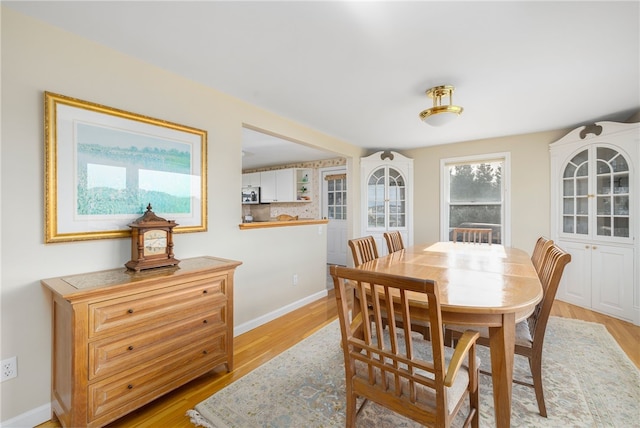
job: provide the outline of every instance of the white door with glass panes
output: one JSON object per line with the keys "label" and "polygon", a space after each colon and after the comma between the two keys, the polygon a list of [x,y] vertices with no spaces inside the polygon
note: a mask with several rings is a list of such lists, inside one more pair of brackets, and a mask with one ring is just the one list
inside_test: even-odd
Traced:
{"label": "white door with glass panes", "polygon": [[362,207],[362,231],[361,236],[373,236],[376,242],[379,255],[389,254],[383,234],[388,231],[400,231],[404,242],[405,246],[413,245],[413,160],[393,151],[381,151],[361,159]]}
{"label": "white door with glass panes", "polygon": [[592,125],[578,128],[551,145],[551,238],[573,256],[571,262],[565,269],[557,295],[557,299],[640,324],[640,289],[637,270],[638,247],[637,226],[639,177],[637,172],[640,141],[639,124],[625,124],[610,122],[602,122]]}
{"label": "white door with glass panes", "polygon": [[347,212],[347,185],[346,168],[333,169],[325,169],[321,171],[322,193],[322,213],[323,218],[328,219],[327,230],[327,263],[347,266],[347,249],[348,235]]}

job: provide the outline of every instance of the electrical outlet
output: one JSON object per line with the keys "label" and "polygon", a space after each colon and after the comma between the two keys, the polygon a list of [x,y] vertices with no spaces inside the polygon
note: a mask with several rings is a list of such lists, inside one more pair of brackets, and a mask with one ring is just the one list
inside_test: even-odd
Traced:
{"label": "electrical outlet", "polygon": [[17,377],[17,361],[15,356],[1,361],[0,365],[1,369],[1,378],[0,382],[11,379]]}
{"label": "electrical outlet", "polygon": [[292,283],[294,286],[298,285],[298,275],[296,274],[293,275]]}

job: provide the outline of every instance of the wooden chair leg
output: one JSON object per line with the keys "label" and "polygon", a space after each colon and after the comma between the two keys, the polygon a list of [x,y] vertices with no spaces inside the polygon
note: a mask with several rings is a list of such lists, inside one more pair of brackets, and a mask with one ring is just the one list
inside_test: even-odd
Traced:
{"label": "wooden chair leg", "polygon": [[538,356],[534,355],[529,358],[530,367],[533,379],[533,384],[538,405],[540,415],[546,418],[547,416],[546,408],[544,398],[542,381],[541,358],[540,352]]}
{"label": "wooden chair leg", "polygon": [[479,381],[476,374],[476,385],[475,390],[470,393],[470,407],[476,410],[471,420],[471,428],[479,428],[479,408],[480,410],[479,403]]}
{"label": "wooden chair leg", "polygon": [[355,428],[356,424],[357,411],[356,402],[356,395],[347,390],[346,401],[346,428]]}

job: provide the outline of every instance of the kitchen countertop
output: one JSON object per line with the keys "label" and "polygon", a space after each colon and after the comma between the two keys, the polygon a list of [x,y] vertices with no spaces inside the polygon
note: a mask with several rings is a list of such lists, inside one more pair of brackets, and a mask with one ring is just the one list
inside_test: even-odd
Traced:
{"label": "kitchen countertop", "polygon": [[329,220],[325,219],[298,219],[300,220],[279,221],[275,220],[271,221],[255,221],[248,223],[243,223],[239,224],[239,228],[243,230],[265,228],[282,227],[299,226],[321,224],[327,224]]}

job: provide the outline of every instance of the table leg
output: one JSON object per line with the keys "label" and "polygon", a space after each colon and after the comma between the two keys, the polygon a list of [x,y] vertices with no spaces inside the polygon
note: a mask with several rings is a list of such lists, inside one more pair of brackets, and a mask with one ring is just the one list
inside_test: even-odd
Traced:
{"label": "table leg", "polygon": [[491,362],[495,415],[496,421],[496,426],[500,428],[510,426],[513,372],[515,345],[515,313],[503,314],[502,323],[502,327],[489,327]]}

